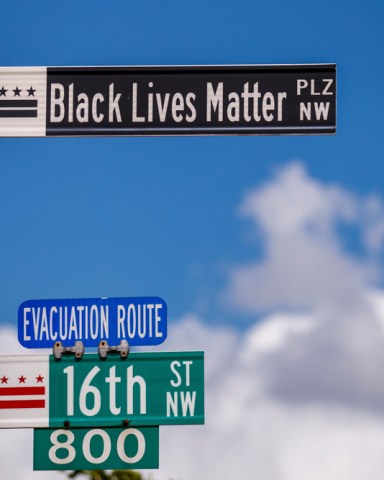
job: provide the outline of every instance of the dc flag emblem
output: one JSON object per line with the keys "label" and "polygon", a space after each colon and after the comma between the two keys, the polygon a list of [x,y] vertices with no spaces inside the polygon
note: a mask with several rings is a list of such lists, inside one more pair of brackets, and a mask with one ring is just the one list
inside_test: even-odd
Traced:
{"label": "dc flag emblem", "polygon": [[21,68],[2,68],[0,71],[0,129],[4,132],[5,136],[20,136],[20,132],[27,136],[45,136],[46,112],[46,67],[23,67]]}
{"label": "dc flag emblem", "polygon": [[20,95],[25,93],[17,86],[12,90],[13,96],[11,92],[8,96],[8,91],[3,85],[0,89],[0,117],[5,118],[24,118],[37,117],[38,111],[38,101],[34,99],[29,99],[30,95],[33,97],[36,91],[32,86],[26,91],[28,94],[28,99],[25,99]]}
{"label": "dc flag emblem", "polygon": [[0,428],[24,428],[32,423],[41,427],[47,427],[49,414],[49,368],[47,356],[36,355],[34,356],[4,356],[0,357]]}

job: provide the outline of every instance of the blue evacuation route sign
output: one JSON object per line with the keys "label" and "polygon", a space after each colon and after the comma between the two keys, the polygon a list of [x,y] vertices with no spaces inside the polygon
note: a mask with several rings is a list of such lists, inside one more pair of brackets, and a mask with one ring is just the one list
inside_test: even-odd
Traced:
{"label": "blue evacuation route sign", "polygon": [[21,345],[27,348],[52,348],[56,342],[61,342],[63,346],[73,346],[76,341],[82,341],[85,347],[97,347],[101,340],[107,341],[110,346],[119,345],[121,340],[127,340],[130,346],[149,346],[158,345],[165,341],[167,334],[167,306],[164,300],[159,297],[130,297],[124,298],[65,299],[49,300],[28,300],[22,303],[18,310],[18,339]]}

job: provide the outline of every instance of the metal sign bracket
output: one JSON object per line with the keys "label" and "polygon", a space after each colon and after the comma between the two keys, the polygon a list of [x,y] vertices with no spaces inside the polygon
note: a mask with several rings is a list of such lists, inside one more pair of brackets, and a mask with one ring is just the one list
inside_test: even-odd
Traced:
{"label": "metal sign bracket", "polygon": [[130,348],[129,344],[127,340],[121,340],[119,345],[117,346],[109,346],[107,341],[102,339],[99,343],[98,348],[98,353],[101,360],[106,359],[108,354],[111,353],[113,354],[118,353],[120,354],[120,358],[123,359],[127,358],[129,354],[130,350]]}
{"label": "metal sign bracket", "polygon": [[61,360],[63,354],[74,354],[76,359],[80,360],[83,356],[84,352],[85,349],[83,344],[82,341],[76,341],[73,347],[64,347],[60,341],[56,341],[53,347],[53,355],[56,361],[57,360]]}

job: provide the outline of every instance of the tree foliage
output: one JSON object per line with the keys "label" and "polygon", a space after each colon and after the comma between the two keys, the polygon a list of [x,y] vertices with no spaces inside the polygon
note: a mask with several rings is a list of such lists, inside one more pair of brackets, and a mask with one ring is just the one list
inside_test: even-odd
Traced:
{"label": "tree foliage", "polygon": [[102,470],[75,470],[75,471],[68,473],[68,478],[74,478],[80,475],[85,475],[90,480],[143,480],[140,473],[132,470],[113,470],[109,472]]}

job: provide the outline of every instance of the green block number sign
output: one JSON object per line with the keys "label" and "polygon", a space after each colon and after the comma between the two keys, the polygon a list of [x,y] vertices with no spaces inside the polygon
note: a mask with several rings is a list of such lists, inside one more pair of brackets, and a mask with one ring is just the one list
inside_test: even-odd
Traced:
{"label": "green block number sign", "polygon": [[144,427],[140,428],[102,428],[87,429],[83,428],[71,429],[34,429],[34,470],[79,470],[110,469],[112,464],[113,469],[128,469],[132,468],[145,469],[159,468],[159,427]]}

